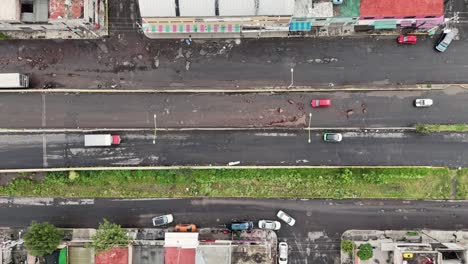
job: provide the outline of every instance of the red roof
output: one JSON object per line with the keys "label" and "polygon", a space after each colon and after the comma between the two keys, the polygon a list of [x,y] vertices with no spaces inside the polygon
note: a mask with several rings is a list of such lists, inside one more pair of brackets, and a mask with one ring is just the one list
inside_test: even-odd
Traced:
{"label": "red roof", "polygon": [[165,247],[165,259],[164,263],[167,264],[195,264],[195,259],[196,249],[192,248],[187,248],[169,247]]}
{"label": "red roof", "polygon": [[443,16],[444,12],[444,5],[443,0],[360,0],[360,17],[397,17],[414,16],[419,17],[430,16],[434,16],[438,17]]}
{"label": "red roof", "polygon": [[116,264],[128,264],[128,248],[113,248],[106,251],[102,252],[101,252],[95,255],[95,264],[111,264],[109,263]]}

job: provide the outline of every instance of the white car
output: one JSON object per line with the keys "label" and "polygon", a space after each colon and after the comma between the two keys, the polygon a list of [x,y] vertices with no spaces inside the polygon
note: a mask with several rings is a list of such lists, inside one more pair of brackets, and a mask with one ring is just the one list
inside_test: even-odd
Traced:
{"label": "white car", "polygon": [[288,244],[285,242],[281,242],[279,243],[278,252],[278,264],[287,264],[288,260]]}
{"label": "white car", "polygon": [[414,102],[415,106],[418,107],[429,107],[433,104],[433,100],[431,99],[416,99]]}
{"label": "white car", "polygon": [[277,214],[278,219],[279,218],[288,224],[288,225],[293,226],[295,223],[295,219],[290,216],[283,211],[281,210],[279,210]]}
{"label": "white car", "polygon": [[281,223],[277,221],[269,220],[259,220],[258,225],[259,228],[262,229],[275,230],[279,230],[281,227]]}
{"label": "white car", "polygon": [[173,216],[172,214],[168,214],[166,215],[158,216],[153,218],[152,220],[153,226],[160,226],[168,224],[173,222]]}

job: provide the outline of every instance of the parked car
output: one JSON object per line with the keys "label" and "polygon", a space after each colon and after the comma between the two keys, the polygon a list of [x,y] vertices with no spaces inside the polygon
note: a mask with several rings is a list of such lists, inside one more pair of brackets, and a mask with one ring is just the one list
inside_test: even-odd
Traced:
{"label": "parked car", "polygon": [[281,223],[277,221],[271,220],[259,220],[258,225],[259,228],[261,229],[278,230],[281,228]]}
{"label": "parked car", "polygon": [[254,225],[252,221],[244,221],[240,222],[233,222],[227,225],[228,229],[232,230],[233,231],[249,230],[253,229]]}
{"label": "parked car", "polygon": [[433,100],[431,99],[416,99],[414,102],[415,107],[429,107],[433,104]]}
{"label": "parked car", "polygon": [[171,214],[168,214],[164,215],[155,217],[152,219],[153,225],[154,226],[160,226],[168,224],[173,222],[173,215]]}
{"label": "parked car", "polygon": [[324,133],[323,136],[323,140],[326,142],[341,142],[342,140],[342,134],[340,133]]}
{"label": "parked car", "polygon": [[293,218],[289,215],[283,211],[281,210],[279,210],[277,214],[278,219],[279,218],[289,225],[292,226],[295,224],[295,219]]}
{"label": "parked car", "polygon": [[445,52],[445,51],[448,47],[459,31],[456,29],[445,29],[441,35],[439,39],[436,44],[435,49],[440,52]]}
{"label": "parked car", "polygon": [[402,34],[398,36],[397,42],[400,44],[416,44],[417,40],[417,36],[413,35],[408,35]]}
{"label": "parked car", "polygon": [[278,264],[287,264],[288,260],[288,244],[285,242],[280,242],[278,248]]}
{"label": "parked car", "polygon": [[175,232],[196,232],[197,230],[196,225],[194,224],[177,224],[174,229]]}
{"label": "parked car", "polygon": [[329,99],[313,99],[311,102],[312,107],[317,108],[323,107],[327,107],[331,106],[331,100]]}

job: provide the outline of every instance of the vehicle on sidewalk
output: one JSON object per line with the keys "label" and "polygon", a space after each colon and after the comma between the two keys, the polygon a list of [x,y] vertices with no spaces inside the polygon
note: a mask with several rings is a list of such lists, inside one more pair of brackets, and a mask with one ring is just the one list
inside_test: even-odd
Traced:
{"label": "vehicle on sidewalk", "polygon": [[288,244],[285,242],[280,242],[278,246],[278,264],[287,264],[288,260]]}
{"label": "vehicle on sidewalk", "polygon": [[400,44],[408,44],[413,45],[417,43],[417,36],[415,35],[410,35],[402,34],[397,38],[397,42]]}
{"label": "vehicle on sidewalk", "polygon": [[194,224],[177,224],[174,229],[175,232],[196,232],[197,230],[196,225]]}
{"label": "vehicle on sidewalk", "polygon": [[433,102],[433,100],[431,99],[415,99],[414,103],[415,107],[428,107],[432,106]]}
{"label": "vehicle on sidewalk", "polygon": [[252,221],[242,221],[240,222],[233,222],[227,225],[227,228],[231,230],[232,231],[236,231],[249,230],[253,229],[254,225]]}
{"label": "vehicle on sidewalk", "polygon": [[279,230],[281,227],[281,223],[277,221],[271,220],[259,220],[258,225],[259,228],[262,229],[275,230]]}
{"label": "vehicle on sidewalk", "polygon": [[435,49],[440,52],[445,52],[448,47],[459,31],[456,29],[445,29],[439,38],[436,44]]}
{"label": "vehicle on sidewalk", "polygon": [[95,134],[91,135],[85,135],[84,138],[84,143],[85,147],[105,146],[118,145],[120,144],[121,140],[120,136],[118,135],[104,134]]}
{"label": "vehicle on sidewalk", "polygon": [[29,88],[29,78],[27,75],[19,73],[0,73],[0,88]]}
{"label": "vehicle on sidewalk", "polygon": [[326,142],[341,142],[342,140],[342,134],[340,133],[324,133],[323,136],[323,140]]}
{"label": "vehicle on sidewalk", "polygon": [[277,214],[278,219],[279,218],[289,225],[292,226],[295,224],[295,219],[293,218],[289,215],[283,211],[281,210],[279,210]]}
{"label": "vehicle on sidewalk", "polygon": [[331,100],[329,99],[313,99],[311,102],[312,107],[315,108],[327,107],[331,106]]}
{"label": "vehicle on sidewalk", "polygon": [[172,214],[165,214],[167,215],[163,215],[155,217],[152,220],[153,226],[161,226],[166,225],[173,222],[173,218],[174,219]]}

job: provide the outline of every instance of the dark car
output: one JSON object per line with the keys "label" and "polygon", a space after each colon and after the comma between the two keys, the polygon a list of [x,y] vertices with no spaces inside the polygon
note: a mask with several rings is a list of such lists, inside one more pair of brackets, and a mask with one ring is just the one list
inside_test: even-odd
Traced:
{"label": "dark car", "polygon": [[253,229],[254,225],[255,224],[251,221],[242,221],[240,222],[233,222],[227,225],[228,229],[232,230],[233,231],[249,230]]}

